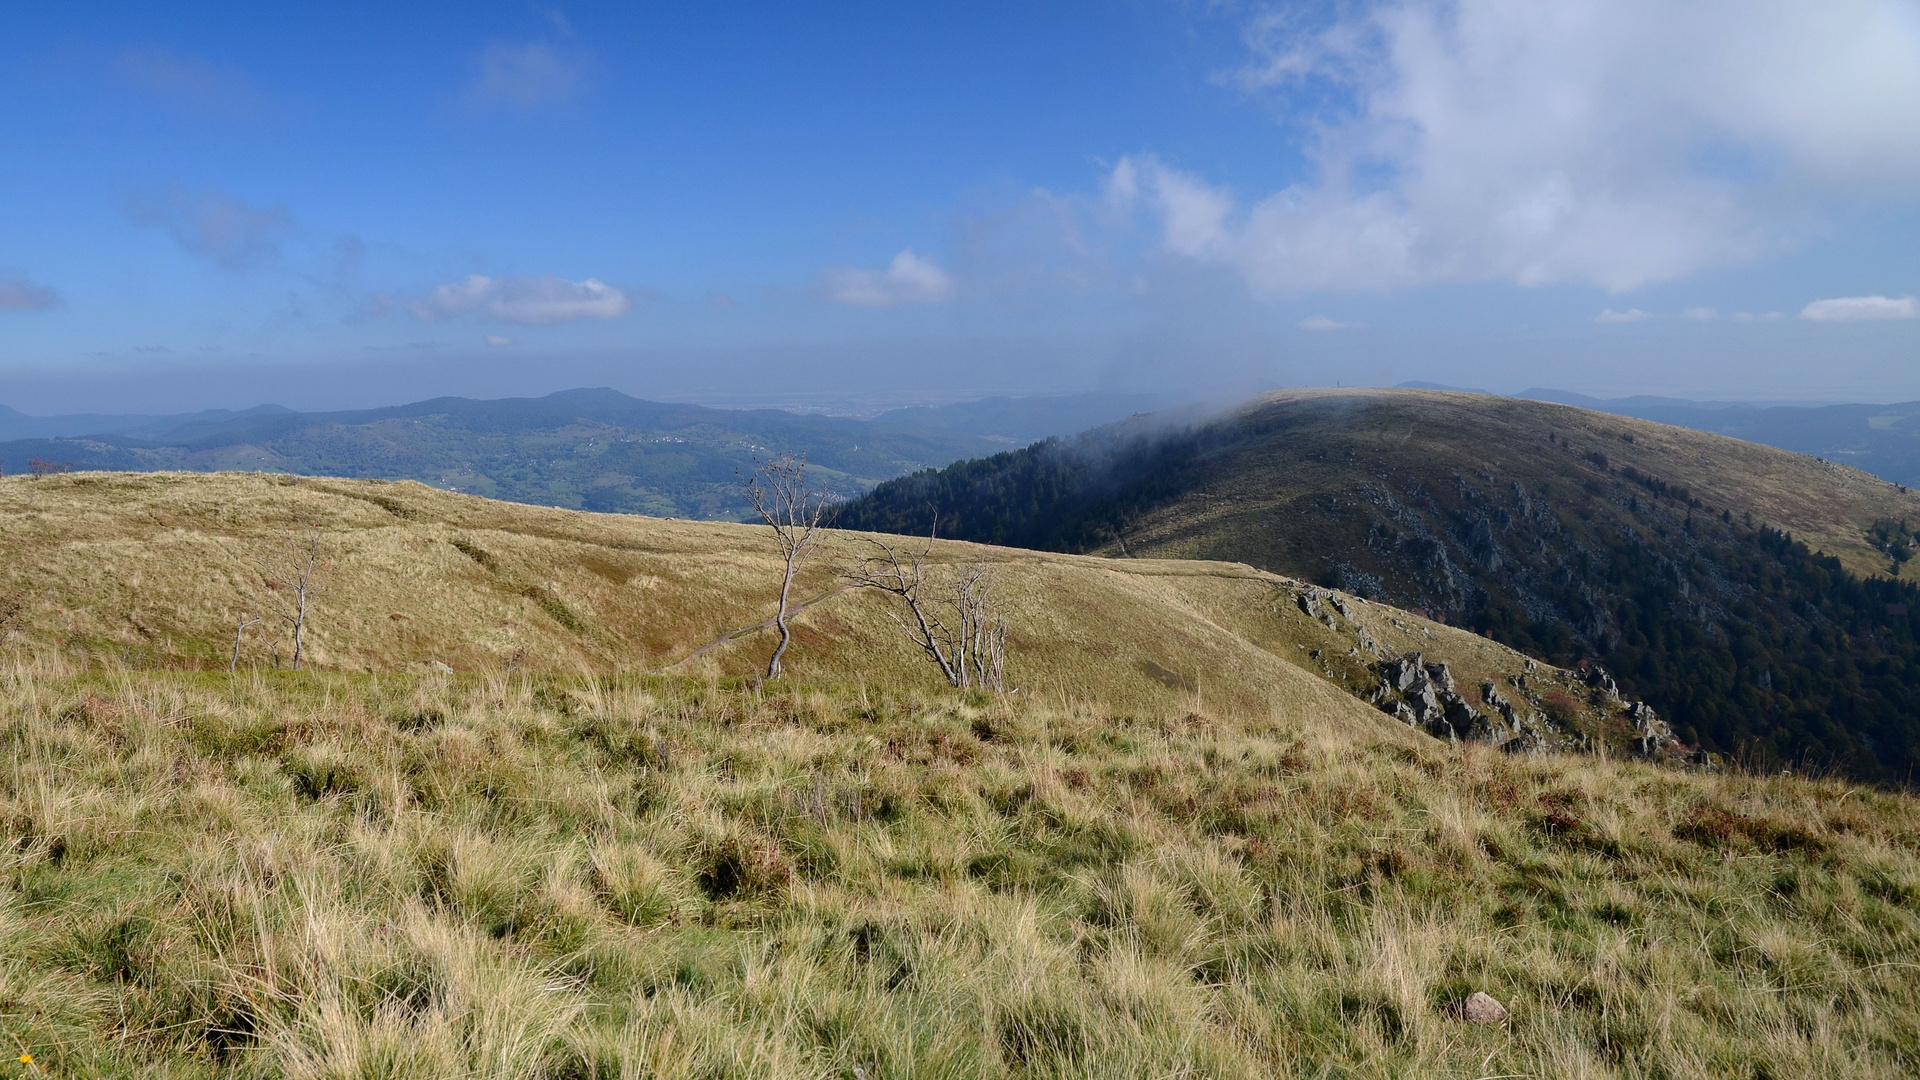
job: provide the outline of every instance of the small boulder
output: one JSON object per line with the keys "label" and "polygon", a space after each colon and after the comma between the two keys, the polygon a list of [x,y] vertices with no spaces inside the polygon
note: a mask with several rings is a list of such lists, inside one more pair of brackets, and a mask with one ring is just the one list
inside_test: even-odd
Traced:
{"label": "small boulder", "polygon": [[1497,1000],[1484,992],[1476,991],[1464,1000],[1454,1003],[1449,1011],[1467,1022],[1477,1024],[1497,1024],[1505,1022],[1508,1017],[1508,1010]]}

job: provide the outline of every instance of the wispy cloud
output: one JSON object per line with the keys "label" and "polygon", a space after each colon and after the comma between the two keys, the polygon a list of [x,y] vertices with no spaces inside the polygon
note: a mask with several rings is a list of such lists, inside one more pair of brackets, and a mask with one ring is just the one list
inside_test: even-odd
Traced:
{"label": "wispy cloud", "polygon": [[121,54],[117,66],[119,75],[135,88],[153,97],[201,110],[232,114],[251,114],[259,112],[265,97],[256,85],[239,69],[213,62],[203,57],[156,48],[134,48]]}
{"label": "wispy cloud", "polygon": [[1716,309],[1711,307],[1694,307],[1686,310],[1682,313],[1682,317],[1691,321],[1704,322],[1718,321],[1722,317],[1720,312]]}
{"label": "wispy cloud", "polygon": [[64,306],[64,300],[58,291],[50,287],[39,284],[24,274],[12,275],[0,275],[0,311],[42,311]]}
{"label": "wispy cloud", "polygon": [[1296,325],[1302,329],[1320,331],[1355,330],[1367,328],[1364,322],[1348,322],[1338,321],[1323,315],[1315,315],[1302,320]]}
{"label": "wispy cloud", "polygon": [[1636,308],[1631,308],[1623,311],[1619,311],[1609,308],[1593,317],[1592,322],[1599,324],[1609,324],[1630,323],[1644,321],[1656,318],[1655,314]]}
{"label": "wispy cloud", "polygon": [[1912,296],[1894,298],[1878,295],[1817,300],[1806,305],[1800,313],[1800,318],[1813,321],[1836,322],[1909,319],[1920,317],[1920,303]]}
{"label": "wispy cloud", "polygon": [[[1864,0],[1839,6],[1741,0],[1566,0],[1534,6],[1508,0],[1355,0],[1316,25],[1307,5],[1273,6],[1246,24],[1250,62],[1228,80],[1257,93],[1282,93],[1313,169],[1300,183],[1251,199],[1146,153],[1121,160],[1107,179],[1117,205],[1151,214],[1167,254],[1232,270],[1258,295],[1339,289],[1375,290],[1444,282],[1579,283],[1619,291],[1778,251],[1809,232],[1835,195],[1906,203],[1920,178],[1920,22],[1901,0]],[[1277,134],[1275,155],[1291,151]]]}
{"label": "wispy cloud", "polygon": [[586,319],[613,319],[629,314],[633,304],[625,292],[593,278],[573,282],[550,274],[538,276],[498,278],[473,274],[461,281],[442,284],[406,307],[420,321],[433,322],[469,314],[523,325],[544,326]]}
{"label": "wispy cloud", "polygon": [[487,345],[491,347],[508,347],[516,344],[515,340],[509,337],[494,335],[487,335],[484,340]]}
{"label": "wispy cloud", "polygon": [[285,206],[255,207],[234,196],[210,189],[193,196],[179,190],[129,200],[126,213],[136,225],[158,227],[170,235],[182,248],[232,271],[267,269],[280,264],[282,243],[294,230],[294,221]]}
{"label": "wispy cloud", "polygon": [[910,250],[903,250],[895,256],[884,271],[840,266],[826,272],[821,283],[823,295],[836,302],[851,305],[875,307],[945,302],[954,296],[955,286],[950,276],[935,263],[917,256]]}
{"label": "wispy cloud", "polygon": [[1776,311],[1768,312],[1736,312],[1729,315],[1728,320],[1738,322],[1775,321],[1784,318],[1783,313]]}
{"label": "wispy cloud", "polygon": [[478,74],[470,89],[470,98],[481,104],[498,103],[524,110],[531,110],[570,99],[582,90],[591,68],[589,57],[577,50],[565,49],[543,42],[495,43],[487,47],[478,58]]}

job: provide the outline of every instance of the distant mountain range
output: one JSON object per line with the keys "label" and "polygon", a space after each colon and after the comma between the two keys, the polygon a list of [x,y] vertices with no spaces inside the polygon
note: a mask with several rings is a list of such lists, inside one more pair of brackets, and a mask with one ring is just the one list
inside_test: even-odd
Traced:
{"label": "distant mountain range", "polygon": [[1152,406],[1163,399],[1135,395],[1099,394],[1029,399],[997,398],[945,407],[901,409],[870,420],[798,414],[775,409],[737,410],[644,401],[605,388],[566,391],[538,398],[483,400],[449,397],[381,409],[303,413],[275,406],[162,416],[101,414],[33,418],[0,406],[0,467],[23,472],[34,458],[80,470],[260,470],[346,477],[419,480],[442,488],[533,504],[676,517],[731,519],[746,513],[739,476],[752,470],[755,457],[789,450],[806,453],[819,481],[838,495],[853,496],[890,477],[1093,426]]}
{"label": "distant mountain range", "polygon": [[222,422],[278,415],[291,415],[294,411],[277,405],[264,405],[245,410],[208,410],[199,412],[165,415],[123,414],[73,414],[50,416],[30,416],[0,404],[0,440],[44,439],[92,435],[125,435],[143,438],[164,438],[171,432],[197,424]]}

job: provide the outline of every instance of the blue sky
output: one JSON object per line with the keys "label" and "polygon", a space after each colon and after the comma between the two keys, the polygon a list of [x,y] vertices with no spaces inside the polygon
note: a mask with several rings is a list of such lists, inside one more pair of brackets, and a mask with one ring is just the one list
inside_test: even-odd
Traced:
{"label": "blue sky", "polygon": [[1417,379],[1478,386],[1797,400],[1920,398],[1920,1],[1523,3],[1518,0],[1271,5],[1127,0],[1084,4],[585,5],[45,5],[10,9],[0,63],[0,402],[28,411],[155,411],[279,402],[300,407],[373,405],[444,393],[495,395],[605,384],[645,396],[717,401],[887,401],[1102,388],[1186,390]]}

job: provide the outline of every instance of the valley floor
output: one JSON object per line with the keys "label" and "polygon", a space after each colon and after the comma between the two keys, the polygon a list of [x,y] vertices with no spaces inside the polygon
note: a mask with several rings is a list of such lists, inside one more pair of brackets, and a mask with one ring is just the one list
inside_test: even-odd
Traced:
{"label": "valley floor", "polygon": [[[1178,712],[1116,715],[1085,705],[797,686],[770,692],[709,680],[165,673],[107,676],[14,670],[0,680],[0,1027],[42,1076],[544,1077],[1431,1076],[1464,1077],[1897,1077],[1920,1073],[1920,803],[1836,782],[1691,774],[1593,758],[1512,756],[1333,722]],[[1507,1004],[1506,1023],[1471,1025],[1448,1007],[1477,989]]]}

